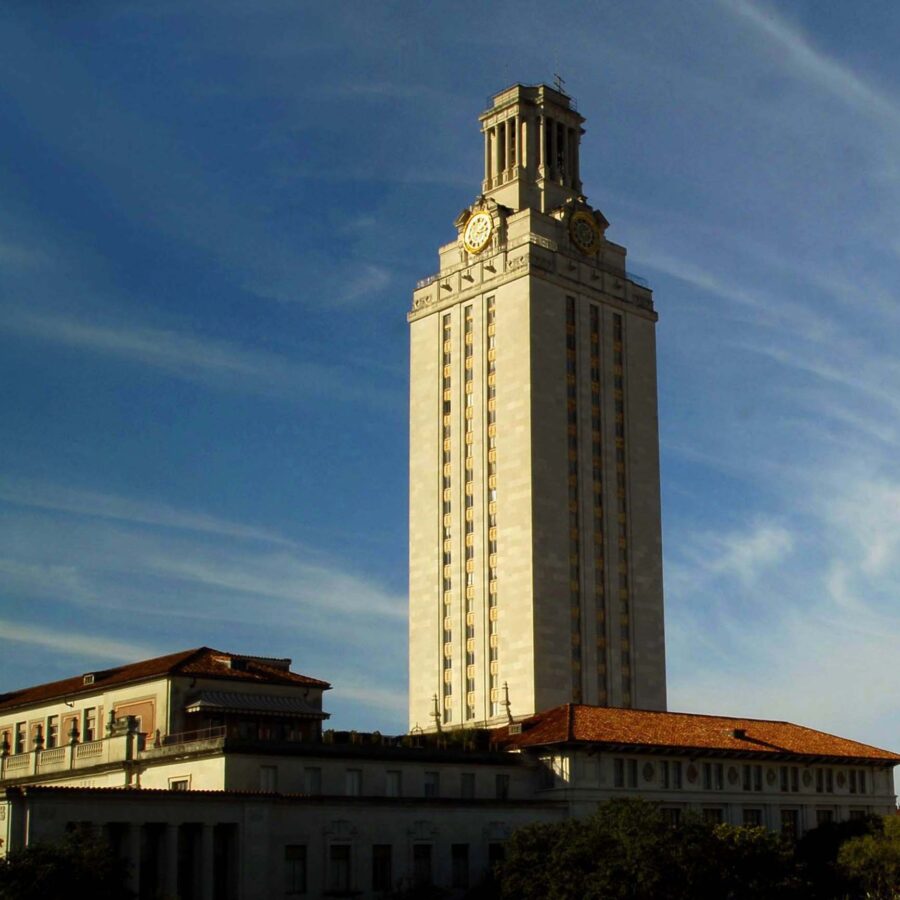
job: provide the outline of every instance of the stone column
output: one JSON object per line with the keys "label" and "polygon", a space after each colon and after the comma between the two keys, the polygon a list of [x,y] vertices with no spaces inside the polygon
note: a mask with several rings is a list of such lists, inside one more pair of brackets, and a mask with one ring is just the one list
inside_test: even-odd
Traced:
{"label": "stone column", "polygon": [[549,130],[549,143],[548,147],[549,155],[548,165],[549,173],[549,177],[554,180],[556,179],[558,174],[557,157],[558,148],[557,147],[557,130],[555,120],[547,118],[546,122],[546,126]]}
{"label": "stone column", "polygon": [[214,825],[204,822],[201,826],[200,847],[200,866],[201,900],[213,900],[214,878]]}
{"label": "stone column", "polygon": [[132,822],[128,826],[128,831],[123,846],[129,866],[127,887],[134,895],[138,896],[140,880],[141,842],[141,827],[139,823]]}
{"label": "stone column", "polygon": [[573,131],[573,187],[580,192],[582,186],[580,176],[580,128],[576,127]]}
{"label": "stone column", "polygon": [[163,852],[164,856],[162,886],[163,895],[167,897],[176,897],[178,890],[178,864],[179,826],[175,824],[167,824],[163,840]]}
{"label": "stone column", "polygon": [[536,158],[538,166],[537,174],[539,178],[546,176],[546,117],[540,114],[536,121],[535,137],[537,142],[537,151]]}

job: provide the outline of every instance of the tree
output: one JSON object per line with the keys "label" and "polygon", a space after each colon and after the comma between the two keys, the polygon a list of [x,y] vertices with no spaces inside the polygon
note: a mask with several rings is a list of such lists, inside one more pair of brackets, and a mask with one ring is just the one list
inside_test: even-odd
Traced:
{"label": "tree", "polygon": [[500,877],[503,898],[527,900],[692,900],[707,896],[725,900],[755,900],[760,897],[776,900],[801,896],[793,865],[791,846],[763,829],[708,824],[697,817],[689,817],[677,828],[666,823],[657,807],[643,800],[626,799],[607,802],[588,820],[525,827],[510,837]]}
{"label": "tree", "polygon": [[856,896],[860,890],[858,880],[850,875],[848,871],[838,864],[838,854],[842,845],[850,839],[880,832],[884,829],[881,817],[872,815],[857,819],[823,823],[802,836],[796,845],[796,864],[806,883],[806,899],[811,900],[828,900]]}
{"label": "tree", "polygon": [[896,900],[900,895],[900,816],[884,816],[882,831],[852,838],[844,843],[838,853],[838,864],[847,874],[858,882],[867,900]]}
{"label": "tree", "polygon": [[107,843],[89,832],[80,830],[71,833],[58,843],[38,843],[11,854],[0,862],[0,900],[47,900],[51,898],[74,896],[89,896],[94,900],[125,900],[133,896],[127,889],[127,864],[116,858]]}

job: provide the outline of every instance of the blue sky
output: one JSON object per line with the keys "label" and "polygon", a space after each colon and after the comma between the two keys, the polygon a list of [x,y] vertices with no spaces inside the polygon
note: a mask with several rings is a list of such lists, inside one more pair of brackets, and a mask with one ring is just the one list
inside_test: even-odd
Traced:
{"label": "blue sky", "polygon": [[612,223],[608,236],[628,247],[631,267],[653,284],[657,309],[670,709],[789,719],[887,747],[900,748],[900,304],[900,67],[895,56],[900,7],[886,3],[857,4],[709,2],[417,4],[198,1],[14,4],[0,11],[0,417],[0,691],[197,644],[294,658],[297,670],[331,680],[334,725],[397,731],[405,729],[407,311],[414,282],[437,269],[436,247],[453,236],[452,220],[480,189],[481,145],[476,119],[491,93],[515,81],[546,82],[560,69],[587,122],[581,169],[589,199]]}

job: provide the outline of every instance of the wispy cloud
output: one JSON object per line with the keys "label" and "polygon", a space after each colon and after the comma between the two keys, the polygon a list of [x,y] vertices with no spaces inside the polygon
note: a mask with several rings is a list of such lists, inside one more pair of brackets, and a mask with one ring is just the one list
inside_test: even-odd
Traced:
{"label": "wispy cloud", "polygon": [[814,84],[843,101],[850,107],[882,124],[888,122],[895,128],[900,127],[900,104],[892,97],[874,86],[848,66],[843,65],[816,48],[804,33],[790,24],[771,7],[753,3],[748,0],[721,0],[726,6],[752,25],[783,52],[782,59]]}
{"label": "wispy cloud", "polygon": [[353,702],[378,709],[402,719],[407,714],[407,701],[404,686],[395,684],[376,687],[370,681],[352,680],[341,680],[340,691],[343,697]]}
{"label": "wispy cloud", "polygon": [[22,643],[37,646],[44,650],[66,653],[81,657],[87,660],[112,660],[118,662],[132,661],[157,655],[159,651],[145,644],[126,642],[110,639],[94,634],[80,634],[65,628],[46,628],[14,622],[7,619],[0,619],[0,642]]}
{"label": "wispy cloud", "polygon": [[155,369],[180,379],[213,387],[292,398],[315,396],[372,402],[386,401],[371,384],[355,388],[347,370],[308,362],[295,362],[270,353],[241,347],[227,341],[198,337],[192,334],[140,325],[105,325],[83,322],[60,316],[30,314],[14,310],[7,313],[0,324],[0,329],[22,336],[111,356],[129,363]]}
{"label": "wispy cloud", "polygon": [[[177,647],[199,644],[233,646],[239,633],[241,646],[261,648],[260,652],[298,656],[301,670],[329,679],[339,689],[331,703],[332,710],[363,709],[370,728],[381,722],[402,720],[406,597],[391,591],[346,559],[331,558],[257,529],[152,502],[73,491],[53,502],[47,485],[25,489],[7,486],[0,494],[13,501],[0,511],[0,541],[6,553],[0,559],[0,592],[5,610],[16,609],[15,622],[0,621],[0,640],[68,651],[89,662],[97,658],[136,659],[173,649],[172,634],[178,634]],[[368,670],[378,671],[379,687],[365,684]],[[146,636],[144,643],[120,640],[119,634]],[[48,626],[47,621],[79,623],[73,628]]]}
{"label": "wispy cloud", "polygon": [[142,525],[158,526],[167,529],[174,529],[288,546],[294,545],[293,541],[266,529],[249,527],[200,512],[184,510],[162,503],[119,496],[112,494],[74,489],[68,486],[0,476],[0,500],[26,507],[72,513],[76,515],[116,520]]}

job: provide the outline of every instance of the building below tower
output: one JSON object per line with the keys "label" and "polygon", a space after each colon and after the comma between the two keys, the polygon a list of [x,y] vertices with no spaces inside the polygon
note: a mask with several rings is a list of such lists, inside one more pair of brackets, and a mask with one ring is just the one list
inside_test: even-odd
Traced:
{"label": "building below tower", "polygon": [[520,826],[590,815],[604,800],[638,796],[656,803],[671,822],[694,810],[710,821],[758,825],[797,836],[820,823],[894,811],[893,769],[900,755],[783,722],[566,704],[496,729],[397,736],[321,730],[323,681],[291,672],[287,661],[200,648],[0,695],[0,855],[61,837],[73,826],[95,830],[131,867],[132,886],[138,897],[175,896],[235,900],[335,893],[372,899],[402,888],[435,885],[460,898],[502,857],[504,841]]}

